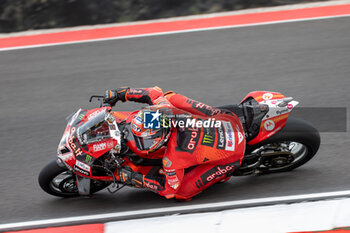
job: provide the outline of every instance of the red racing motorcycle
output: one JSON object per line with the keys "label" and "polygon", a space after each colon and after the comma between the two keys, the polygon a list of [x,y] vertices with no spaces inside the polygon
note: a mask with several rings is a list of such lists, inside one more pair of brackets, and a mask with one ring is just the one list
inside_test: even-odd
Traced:
{"label": "red racing motorcycle", "polygon": [[[54,196],[67,197],[92,194],[106,188],[112,193],[117,191],[126,185],[119,182],[117,178],[117,169],[123,166],[127,166],[137,172],[148,174],[152,172],[159,174],[165,174],[162,170],[162,159],[164,150],[159,150],[153,153],[151,158],[145,158],[135,154],[129,149],[128,144],[132,135],[129,122],[138,111],[132,112],[124,112],[112,111],[111,106],[106,105],[102,96],[91,96],[90,102],[95,98],[100,101],[100,107],[89,110],[80,109],[66,118],[68,122],[57,150],[58,158],[46,165],[41,171],[38,178],[41,188],[46,192]],[[217,108],[229,110],[237,115],[242,122],[247,144],[244,158],[240,167],[233,172],[231,176],[241,176],[255,174],[265,174],[290,171],[305,164],[317,153],[320,143],[320,136],[318,131],[309,123],[301,119],[289,117],[291,111],[299,103],[291,98],[276,92],[256,91],[250,93],[237,105],[221,106]]]}

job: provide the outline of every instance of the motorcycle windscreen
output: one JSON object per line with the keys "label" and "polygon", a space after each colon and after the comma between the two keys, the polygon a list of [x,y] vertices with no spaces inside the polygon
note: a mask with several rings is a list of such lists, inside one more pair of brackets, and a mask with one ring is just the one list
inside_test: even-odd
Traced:
{"label": "motorcycle windscreen", "polygon": [[78,130],[79,140],[82,145],[87,145],[93,143],[94,143],[111,138],[110,133],[109,126],[106,120],[105,119],[107,113],[106,110],[99,113],[87,122],[81,126],[80,126]]}

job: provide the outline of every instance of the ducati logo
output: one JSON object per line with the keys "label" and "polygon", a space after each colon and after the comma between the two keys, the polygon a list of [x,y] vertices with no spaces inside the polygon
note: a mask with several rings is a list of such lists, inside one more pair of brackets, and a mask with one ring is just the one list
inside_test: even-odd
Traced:
{"label": "ducati logo", "polygon": [[243,141],[244,137],[242,133],[241,133],[239,128],[237,124],[236,129],[237,133],[238,131],[238,144],[239,144]]}
{"label": "ducati logo", "polygon": [[238,140],[239,138],[238,144],[239,144],[243,141],[244,137],[242,133],[240,132],[238,132]]}
{"label": "ducati logo", "polygon": [[275,123],[271,120],[267,120],[264,124],[264,128],[268,131],[272,131],[275,127]]}

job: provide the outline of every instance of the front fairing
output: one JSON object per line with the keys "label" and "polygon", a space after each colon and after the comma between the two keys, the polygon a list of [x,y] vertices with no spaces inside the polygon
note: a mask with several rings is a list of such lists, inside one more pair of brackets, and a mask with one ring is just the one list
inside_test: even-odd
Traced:
{"label": "front fairing", "polygon": [[[75,129],[83,119],[87,112],[86,110],[79,109],[79,110],[67,117],[67,121],[68,121],[64,132],[59,144],[57,151],[58,157],[62,160],[67,164],[71,165],[71,162],[75,162],[75,156],[74,152],[71,147],[69,141],[69,139],[72,144],[73,140],[72,135],[74,133]],[[74,128],[73,132],[72,133],[72,128]]]}
{"label": "front fairing", "polygon": [[[83,136],[94,127],[94,123],[102,117],[100,116],[109,116],[110,107],[105,107],[89,110],[80,109],[74,113],[68,118],[68,122],[57,150],[58,156],[67,166],[72,168],[82,174],[87,176],[91,175],[91,166],[95,160],[113,148],[114,149],[120,142],[120,136],[118,127],[115,121],[108,124],[110,128],[110,136],[106,134],[102,137],[90,138],[90,141],[84,141]],[[93,139],[96,141],[91,141]]]}

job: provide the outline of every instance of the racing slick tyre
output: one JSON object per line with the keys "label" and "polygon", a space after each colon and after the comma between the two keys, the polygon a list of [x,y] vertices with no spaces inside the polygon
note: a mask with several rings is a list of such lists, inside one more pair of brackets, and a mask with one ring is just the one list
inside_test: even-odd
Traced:
{"label": "racing slick tyre", "polygon": [[[76,185],[76,179],[75,175],[66,168],[58,165],[57,160],[54,160],[45,166],[41,171],[38,178],[39,184],[42,189],[46,192],[52,195],[60,197],[74,197],[79,196],[78,189]],[[91,180],[91,188],[90,192],[91,194],[99,191],[107,187],[111,183],[107,182],[95,181]]]}
{"label": "racing slick tyre", "polygon": [[259,143],[259,144],[247,147],[246,154],[250,154],[259,153],[261,157],[261,164],[258,168],[260,174],[266,174],[290,171],[301,166],[310,160],[318,151],[320,144],[320,135],[317,129],[313,127],[310,123],[298,118],[289,117],[284,128],[271,137]]}

